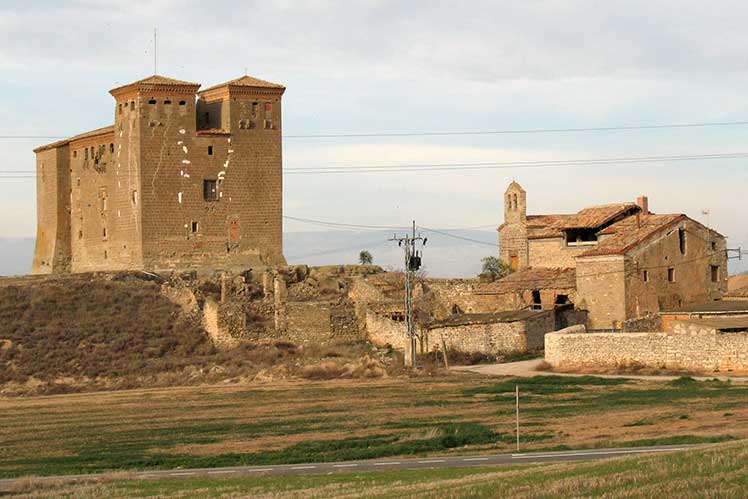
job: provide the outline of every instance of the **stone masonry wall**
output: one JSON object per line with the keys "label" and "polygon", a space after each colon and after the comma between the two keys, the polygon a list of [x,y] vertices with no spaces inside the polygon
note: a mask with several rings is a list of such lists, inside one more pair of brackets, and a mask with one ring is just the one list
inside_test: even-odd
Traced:
{"label": "stone masonry wall", "polygon": [[567,246],[563,237],[558,238],[536,239],[530,239],[528,243],[529,251],[529,267],[535,267],[566,268],[575,268],[576,264],[575,257],[590,249],[590,246],[581,246],[571,247]]}
{"label": "stone masonry wall", "polygon": [[[626,277],[626,309],[627,317],[638,317],[719,299],[727,290],[727,265],[725,245],[725,239],[695,222],[687,219],[659,235],[647,244],[632,252],[628,259]],[[685,251],[681,252],[679,230],[685,233]],[[712,282],[711,265],[719,269],[716,282]],[[668,268],[674,271],[674,282],[668,281]],[[712,242],[716,246],[712,250]],[[644,276],[646,270],[646,281]]]}
{"label": "stone masonry wall", "polygon": [[68,171],[69,167],[67,155],[68,147],[61,147],[51,150],[41,151],[36,157],[37,219],[37,230],[35,251],[32,266],[32,273],[39,274],[70,271],[70,198],[69,194],[70,186]]}
{"label": "stone masonry wall", "polygon": [[[544,335],[554,330],[554,317],[552,312],[546,312],[526,321],[522,321],[482,324],[470,324],[435,328],[420,331],[423,337],[423,348],[427,351],[441,350],[441,338],[443,337],[448,349],[454,349],[462,352],[495,355],[541,349],[544,345]],[[395,321],[369,311],[367,315],[367,332],[370,341],[379,346],[389,345],[398,350],[406,349],[408,345],[405,322]]]}
{"label": "stone masonry wall", "polygon": [[594,330],[620,329],[626,319],[625,286],[625,262],[623,256],[586,257],[577,261],[577,295],[576,308],[588,310],[588,328]]}
{"label": "stone masonry wall", "polygon": [[675,324],[674,333],[568,333],[564,330],[545,335],[545,361],[553,367],[570,370],[584,368],[613,368],[633,366],[704,372],[748,372],[748,333],[720,333],[712,329],[692,323],[683,322]]}

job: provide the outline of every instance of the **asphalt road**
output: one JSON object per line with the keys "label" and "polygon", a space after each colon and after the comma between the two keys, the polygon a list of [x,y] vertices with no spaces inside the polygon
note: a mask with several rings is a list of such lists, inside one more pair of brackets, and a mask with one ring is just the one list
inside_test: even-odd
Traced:
{"label": "asphalt road", "polygon": [[[597,460],[624,456],[654,454],[691,449],[702,445],[672,445],[668,446],[638,447],[551,452],[506,454],[490,454],[484,455],[397,459],[385,459],[339,462],[257,466],[250,466],[142,471],[130,473],[129,478],[166,479],[174,479],[194,477],[241,477],[271,475],[290,475],[323,474],[342,472],[363,472],[387,470],[407,470],[531,464]],[[46,481],[63,479],[68,480],[87,480],[99,478],[100,474],[77,475],[38,477],[33,480]],[[2,479],[0,483],[0,491],[7,490],[15,483],[17,479]]]}

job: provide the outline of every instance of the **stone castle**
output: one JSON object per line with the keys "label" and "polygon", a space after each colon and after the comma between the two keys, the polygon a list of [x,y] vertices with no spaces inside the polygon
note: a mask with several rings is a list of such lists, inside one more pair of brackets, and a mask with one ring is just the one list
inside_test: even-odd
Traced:
{"label": "stone castle", "polygon": [[246,76],[198,91],[200,85],[156,75],[110,90],[114,100],[114,124],[35,149],[37,176],[37,237],[32,272],[37,274],[131,269],[154,270],[212,267],[227,268],[285,264],[282,248],[282,211],[281,100],[285,86]]}

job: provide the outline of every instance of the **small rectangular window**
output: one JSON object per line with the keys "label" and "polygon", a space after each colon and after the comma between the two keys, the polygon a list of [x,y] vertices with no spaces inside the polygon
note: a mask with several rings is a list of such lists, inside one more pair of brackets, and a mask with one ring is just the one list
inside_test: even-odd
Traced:
{"label": "small rectangular window", "polygon": [[148,102],[148,104],[152,105],[156,105],[157,101],[154,99],[150,99]]}
{"label": "small rectangular window", "polygon": [[164,103],[166,105],[170,105],[172,104],[171,100],[165,100]]}
{"label": "small rectangular window", "polygon": [[136,189],[132,194],[132,199],[133,203],[137,205],[138,201],[138,192]]}
{"label": "small rectangular window", "polygon": [[668,282],[675,282],[675,272],[673,267],[669,267],[667,271]]}
{"label": "small rectangular window", "polygon": [[217,180],[204,180],[204,201],[215,201],[218,199],[217,188]]}
{"label": "small rectangular window", "polygon": [[642,274],[642,278],[644,282],[649,282],[649,275],[648,270],[644,270]]}
{"label": "small rectangular window", "polygon": [[253,102],[252,105],[252,117],[256,117],[257,115],[258,108],[258,104],[257,102]]}
{"label": "small rectangular window", "polygon": [[114,154],[114,144],[112,143],[110,143],[110,153]]}
{"label": "small rectangular window", "polygon": [[686,232],[683,228],[679,229],[678,228],[679,243],[680,254],[685,255],[687,250]]}
{"label": "small rectangular window", "polygon": [[123,110],[123,106],[121,102],[118,106],[118,113],[121,114],[122,114]]}
{"label": "small rectangular window", "polygon": [[711,265],[710,268],[711,277],[711,281],[715,283],[719,282],[720,273],[720,269],[719,266],[713,265]]}
{"label": "small rectangular window", "polygon": [[273,128],[272,124],[272,120],[270,120],[266,119],[265,121],[264,119],[264,129],[268,130]]}
{"label": "small rectangular window", "polygon": [[711,244],[711,250],[714,251],[712,252],[717,251],[717,243],[716,241],[712,241]]}
{"label": "small rectangular window", "polygon": [[197,233],[199,229],[199,225],[197,221],[192,221],[191,226],[191,232],[193,233]]}
{"label": "small rectangular window", "polygon": [[77,158],[77,150],[74,150],[73,153],[73,158]]}
{"label": "small rectangular window", "polygon": [[88,160],[88,148],[85,148],[84,151],[85,155],[84,159]]}
{"label": "small rectangular window", "polygon": [[102,236],[105,240],[107,236],[107,229],[105,228],[103,228],[102,235]]}
{"label": "small rectangular window", "polygon": [[208,146],[208,152],[207,150],[208,155],[213,155],[213,146],[211,145],[212,146]]}
{"label": "small rectangular window", "polygon": [[179,105],[181,106],[185,106],[186,105],[186,101],[182,100],[183,101],[179,101]]}

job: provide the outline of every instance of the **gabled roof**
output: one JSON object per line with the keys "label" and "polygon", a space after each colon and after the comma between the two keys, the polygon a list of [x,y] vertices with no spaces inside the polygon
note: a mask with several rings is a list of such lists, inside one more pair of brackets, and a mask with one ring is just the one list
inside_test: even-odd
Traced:
{"label": "gabled roof", "polygon": [[104,127],[87,132],[82,133],[68,138],[35,148],[32,152],[36,153],[45,150],[63,146],[77,140],[109,134],[114,132],[114,125],[109,125],[111,126]]}
{"label": "gabled roof", "polygon": [[528,239],[538,239],[558,237],[563,236],[563,231],[570,229],[593,229],[601,227],[619,217],[640,210],[636,203],[619,203],[615,204],[586,207],[575,214],[527,215]]}
{"label": "gabled roof", "polygon": [[638,217],[630,217],[615,223],[602,231],[597,235],[604,235],[609,237],[602,238],[596,247],[581,254],[579,257],[623,254],[643,243],[651,237],[675,225],[688,217],[682,214],[673,214],[659,215],[651,214]]}
{"label": "gabled roof", "polygon": [[272,88],[275,89],[285,89],[285,86],[246,75],[241,77],[218,84],[202,90],[201,93],[223,87],[227,86],[240,87]]}

